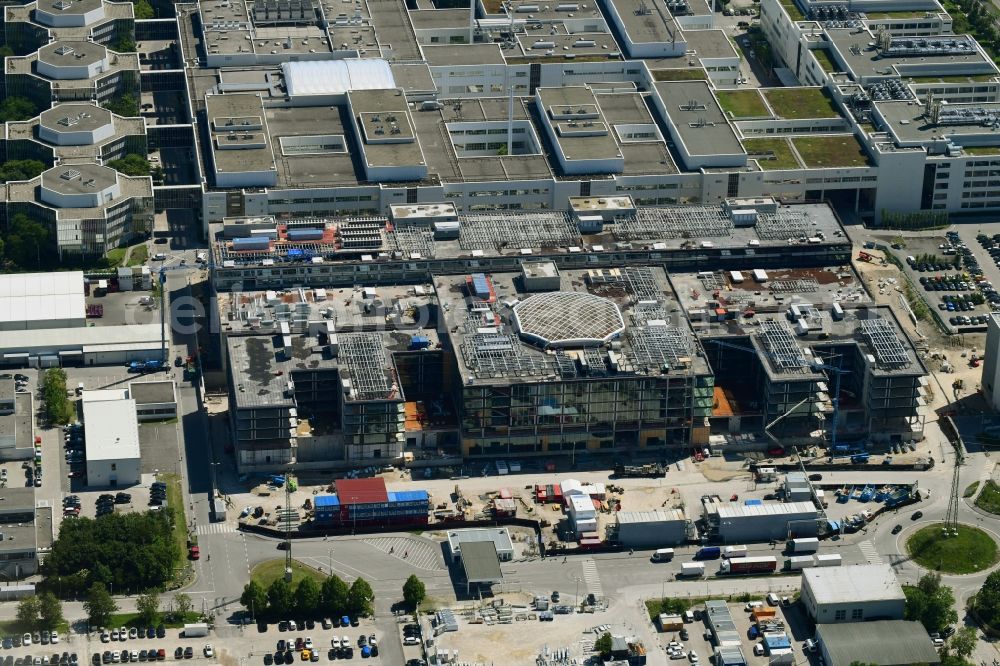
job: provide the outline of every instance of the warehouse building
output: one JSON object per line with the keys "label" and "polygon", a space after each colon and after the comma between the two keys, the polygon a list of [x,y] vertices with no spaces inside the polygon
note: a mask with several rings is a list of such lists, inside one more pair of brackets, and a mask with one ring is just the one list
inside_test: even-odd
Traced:
{"label": "warehouse building", "polygon": [[129,396],[135,401],[137,421],[169,420],[177,417],[177,407],[176,388],[173,381],[147,381],[143,382],[130,382],[129,387]]}
{"label": "warehouse building", "polygon": [[660,509],[652,511],[621,511],[616,513],[616,523],[617,541],[627,548],[658,548],[677,545],[686,541],[688,536],[689,523],[681,509]]}
{"label": "warehouse building", "polygon": [[808,614],[817,624],[838,623],[856,623],[868,620],[902,620],[904,616],[905,595],[891,567],[887,564],[867,564],[838,567],[823,567],[803,569],[801,600]]}
{"label": "warehouse building", "polygon": [[[39,536],[36,531],[39,527],[35,522],[36,513],[34,488],[7,487],[3,491],[3,501],[0,510],[0,573],[6,580],[19,579],[37,573],[38,567],[37,551]],[[44,543],[51,543],[52,534],[42,535]],[[47,527],[51,531],[51,520]]]}
{"label": "warehouse building", "polygon": [[705,503],[707,521],[709,526],[724,543],[738,543],[774,540],[816,536],[818,532],[819,511],[812,502],[764,503],[757,505],[747,505],[733,502]]}
{"label": "warehouse building", "polygon": [[46,273],[27,273],[0,275],[0,331],[70,328],[86,326],[84,279],[82,271],[69,271]]}
{"label": "warehouse building", "polygon": [[384,479],[375,477],[362,479],[340,479],[335,482],[336,495],[318,495],[314,501],[316,523],[320,525],[339,526],[361,526],[418,525],[428,523],[429,495],[425,490],[387,491]]}
{"label": "warehouse building", "polygon": [[925,628],[918,621],[882,620],[878,621],[848,624],[819,624],[816,629],[816,637],[825,663],[829,666],[849,666],[854,663],[874,664],[878,666],[908,666],[914,664],[926,664],[932,666],[941,663],[941,658]]}
{"label": "warehouse building", "polygon": [[31,392],[17,392],[14,379],[0,380],[0,460],[21,460],[33,458],[34,452],[33,440],[34,436],[34,418],[33,397]]}
{"label": "warehouse building", "polygon": [[85,391],[82,398],[84,423],[86,430],[86,461],[87,483],[89,487],[120,487],[134,485],[140,482],[141,469],[140,450],[135,400],[121,397],[122,391]]}
{"label": "warehouse building", "polygon": [[462,559],[462,549],[464,544],[489,541],[493,543],[496,557],[501,561],[511,561],[514,556],[514,549],[509,530],[505,527],[500,528],[475,528],[452,530],[448,531],[449,557],[452,562],[456,562]]}
{"label": "warehouse building", "polygon": [[739,648],[741,644],[741,636],[725,600],[710,600],[705,603],[705,614],[707,618],[708,624],[714,638],[714,644],[721,648]]}

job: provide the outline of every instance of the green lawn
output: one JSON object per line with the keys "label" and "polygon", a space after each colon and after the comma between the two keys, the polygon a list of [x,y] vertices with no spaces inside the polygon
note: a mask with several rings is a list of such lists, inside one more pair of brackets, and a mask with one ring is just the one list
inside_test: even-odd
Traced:
{"label": "green lawn", "polygon": [[782,118],[790,119],[836,118],[840,115],[831,99],[820,88],[775,88],[765,90],[764,93],[772,109]]}
{"label": "green lawn", "polygon": [[968,147],[963,147],[963,151],[971,155],[993,155],[1000,154],[1000,146],[970,146]]}
{"label": "green lawn", "polygon": [[[266,589],[271,583],[284,575],[285,562],[282,558],[263,562],[254,567],[251,573],[251,579],[255,580]],[[305,577],[310,576],[314,578],[318,584],[322,584],[326,577],[318,571],[292,559],[292,584],[293,588]]]}
{"label": "green lawn", "polygon": [[963,493],[963,498],[969,498],[974,496],[979,487],[980,483],[981,482],[977,481],[968,486]]}
{"label": "green lawn", "polygon": [[757,118],[762,117],[767,118],[771,115],[759,93],[755,90],[738,90],[734,91],[721,91],[717,92],[718,101],[722,109],[733,118]]}
{"label": "green lawn", "polygon": [[993,480],[987,481],[975,502],[976,506],[989,513],[1000,515],[1000,487]]}
{"label": "green lawn", "polygon": [[113,248],[106,253],[105,258],[107,265],[112,267],[116,267],[121,265],[125,257],[126,252],[126,248]]}
{"label": "green lawn", "polygon": [[997,78],[996,75],[982,74],[984,75],[959,75],[947,76],[925,77],[914,77],[914,82],[919,84],[934,83],[963,83],[984,82],[991,81]]}
{"label": "green lawn", "polygon": [[688,69],[663,69],[651,70],[655,81],[672,81],[695,80],[706,80],[707,76],[705,70],[698,68],[692,68]]}
{"label": "green lawn", "polygon": [[[201,613],[194,611],[189,611],[184,618],[167,618],[165,613],[161,612],[159,621],[167,628],[180,628],[189,623],[198,623],[201,619]],[[139,614],[134,612],[132,613],[121,613],[113,615],[111,620],[108,626],[117,627],[123,626],[130,627],[134,626],[138,627],[146,625],[138,621]],[[168,600],[161,596],[161,605],[167,604]]]}
{"label": "green lawn", "polygon": [[793,144],[806,166],[812,168],[835,167],[856,167],[867,166],[869,162],[868,157],[861,146],[853,135],[802,137],[792,139]]}
{"label": "green lawn", "polygon": [[[180,477],[176,474],[159,474],[159,479],[167,484],[167,505],[172,509],[174,518],[173,533],[182,562],[187,562],[187,539],[188,535],[183,495]],[[175,569],[179,574],[187,567],[182,566]]]}
{"label": "green lawn", "polygon": [[920,18],[924,17],[929,11],[894,10],[893,11],[873,12],[865,12],[866,17],[870,20],[885,19],[897,19]]}
{"label": "green lawn", "polygon": [[944,537],[942,533],[943,523],[936,523],[921,529],[907,540],[907,549],[914,561],[925,568],[944,573],[962,574],[975,573],[992,567],[997,562],[997,543],[983,530],[963,525],[959,525],[957,536]]}
{"label": "green lawn", "polygon": [[780,4],[784,7],[793,21],[800,21],[805,19],[804,15],[793,0],[780,0]]}
{"label": "green lawn", "polygon": [[838,68],[834,62],[828,49],[815,49],[811,51],[825,72],[831,73],[837,71]]}
{"label": "green lawn", "polygon": [[132,247],[128,259],[128,266],[139,266],[143,265],[147,262],[149,254],[148,252],[148,248],[144,243]]}
{"label": "green lawn", "polygon": [[660,613],[673,614],[680,614],[697,605],[701,604],[710,599],[719,599],[724,598],[728,601],[746,603],[752,601],[764,601],[764,596],[745,593],[737,595],[730,595],[726,597],[719,595],[708,597],[698,597],[684,598],[678,597],[646,599],[644,603],[651,621],[656,622]]}
{"label": "green lawn", "polygon": [[[757,159],[760,168],[766,170],[791,169],[800,168],[799,163],[786,139],[780,138],[758,138],[756,139],[744,139],[743,144],[752,159]],[[763,154],[758,156],[754,154]]]}

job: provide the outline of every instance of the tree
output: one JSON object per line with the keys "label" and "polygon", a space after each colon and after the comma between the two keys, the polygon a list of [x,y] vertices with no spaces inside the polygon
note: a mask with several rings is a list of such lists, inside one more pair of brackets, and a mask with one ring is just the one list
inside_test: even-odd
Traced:
{"label": "tree", "polygon": [[29,180],[39,175],[47,168],[45,164],[38,160],[10,160],[0,165],[0,182],[17,181]]}
{"label": "tree", "polygon": [[160,602],[159,595],[154,589],[148,592],[139,596],[136,602],[136,608],[139,614],[139,618],[144,625],[150,625],[157,624],[159,619],[159,608]]}
{"label": "tree", "polygon": [[121,95],[123,96],[110,98],[104,103],[104,107],[108,110],[117,115],[125,117],[133,117],[138,116],[138,104],[134,96],[128,95]]}
{"label": "tree", "polygon": [[186,594],[182,593],[178,593],[174,595],[172,604],[173,608],[173,613],[176,619],[184,620],[194,607],[191,598]]}
{"label": "tree", "polygon": [[40,604],[39,599],[35,596],[29,596],[20,600],[17,607],[16,618],[19,625],[26,630],[31,630],[38,627],[40,608]]}
{"label": "tree", "polygon": [[974,606],[976,612],[982,620],[991,625],[995,626],[1000,620],[1000,569],[993,572],[987,577],[978,593],[975,595]]}
{"label": "tree", "polygon": [[18,213],[13,216],[7,235],[6,250],[7,258],[13,261],[23,268],[36,267],[43,263],[43,256],[47,257],[47,253],[50,235],[48,229],[23,213]]}
{"label": "tree", "polygon": [[55,595],[50,592],[45,592],[39,596],[40,614],[41,623],[45,627],[52,629],[63,623],[64,619],[62,611],[61,604]]}
{"label": "tree", "polygon": [[415,609],[426,597],[426,588],[424,583],[415,575],[411,574],[403,585],[403,594],[404,602],[410,607]]}
{"label": "tree", "polygon": [[14,51],[10,47],[5,45],[6,46],[0,46],[0,58],[10,57],[14,55]]}
{"label": "tree", "polygon": [[953,652],[962,659],[967,659],[975,650],[977,642],[977,630],[973,627],[961,627],[951,638],[948,643],[949,650]]}
{"label": "tree", "polygon": [[327,614],[331,616],[337,616],[347,610],[349,590],[345,582],[336,575],[331,575],[324,582],[322,586],[322,605]]}
{"label": "tree", "polygon": [[251,580],[244,588],[240,598],[241,604],[256,617],[266,613],[268,609],[268,600],[269,594],[256,580]]}
{"label": "tree", "polygon": [[29,99],[22,97],[13,96],[5,99],[0,105],[0,121],[4,122],[9,121],[17,121],[26,120],[32,118],[38,114],[38,110],[35,104]]}
{"label": "tree", "polygon": [[293,609],[294,597],[291,587],[282,577],[277,579],[271,583],[267,591],[268,607],[269,612],[275,617],[281,617],[285,616]]}
{"label": "tree", "polygon": [[108,166],[123,174],[131,176],[145,176],[150,175],[150,166],[147,160],[138,154],[131,153],[122,158],[106,162]]}
{"label": "tree", "polygon": [[372,603],[374,599],[374,593],[369,583],[362,578],[357,578],[351,585],[348,592],[347,607],[352,615],[361,616],[367,616],[372,614]]}
{"label": "tree", "polygon": [[106,626],[110,623],[111,617],[118,609],[117,605],[103,584],[99,583],[95,583],[90,589],[84,603],[84,607],[87,612],[89,624],[93,627],[97,627]]}
{"label": "tree", "polygon": [[49,420],[54,423],[66,423],[74,417],[74,406],[66,399],[66,375],[64,370],[60,368],[52,368],[45,371],[42,382],[42,395]]}
{"label": "tree", "polygon": [[597,639],[594,644],[594,650],[604,657],[610,656],[612,649],[612,637],[610,633],[605,633]]}
{"label": "tree", "polygon": [[146,0],[139,0],[134,3],[134,15],[136,19],[150,19],[154,18],[154,11],[152,5]]}
{"label": "tree", "polygon": [[111,49],[120,53],[131,53],[136,51],[136,43],[130,36],[123,36],[111,45]]}
{"label": "tree", "polygon": [[905,611],[906,619],[920,621],[929,632],[938,632],[948,625],[957,622],[958,618],[957,612],[954,608],[954,596],[951,588],[941,585],[941,575],[934,573],[929,573],[921,577],[916,586],[908,586],[904,588],[906,599]]}
{"label": "tree", "polygon": [[300,616],[308,618],[315,616],[321,608],[321,588],[312,577],[305,577],[299,583],[295,591],[295,610]]}

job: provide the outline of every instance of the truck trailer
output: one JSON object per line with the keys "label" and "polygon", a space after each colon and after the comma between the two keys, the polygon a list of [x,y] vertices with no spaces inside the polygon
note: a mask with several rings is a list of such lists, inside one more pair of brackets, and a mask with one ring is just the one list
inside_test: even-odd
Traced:
{"label": "truck trailer", "polygon": [[839,554],[825,554],[816,556],[816,566],[820,567],[831,566],[840,566],[842,563],[842,556]]}
{"label": "truck trailer", "polygon": [[788,559],[788,570],[796,571],[816,566],[816,565],[813,555],[801,555],[799,556],[793,556]]}
{"label": "truck trailer", "polygon": [[796,538],[789,541],[788,545],[790,552],[798,554],[815,553],[819,548],[819,540],[815,537],[811,537],[807,538]]}
{"label": "truck trailer", "polygon": [[773,556],[764,556],[760,557],[746,557],[729,560],[722,560],[719,573],[723,575],[747,575],[772,573],[776,571],[777,567],[777,559]]}

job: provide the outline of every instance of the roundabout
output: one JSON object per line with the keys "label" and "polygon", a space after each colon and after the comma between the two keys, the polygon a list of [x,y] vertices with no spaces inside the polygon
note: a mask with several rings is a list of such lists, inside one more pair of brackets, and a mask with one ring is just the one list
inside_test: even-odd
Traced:
{"label": "roundabout", "polygon": [[998,546],[993,537],[985,530],[959,523],[957,535],[944,537],[942,533],[945,523],[934,523],[921,528],[906,540],[906,549],[913,562],[926,569],[944,574],[960,575],[982,573],[992,568],[998,561]]}

